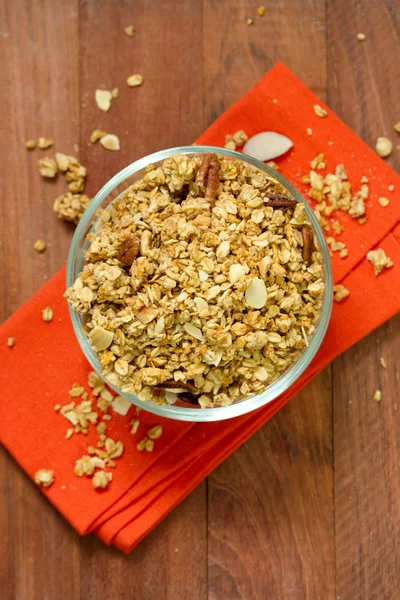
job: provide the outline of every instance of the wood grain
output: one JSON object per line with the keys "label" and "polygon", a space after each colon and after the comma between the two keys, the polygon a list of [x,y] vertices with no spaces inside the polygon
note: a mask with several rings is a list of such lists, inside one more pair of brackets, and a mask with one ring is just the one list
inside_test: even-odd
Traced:
{"label": "wood grain", "polygon": [[[400,445],[399,441],[400,417],[398,410],[399,318],[384,325],[334,362],[334,416],[336,559],[336,595],[342,600],[388,600],[398,598],[400,586],[400,550],[399,546],[400,520],[400,472],[398,464]],[[328,3],[329,38],[328,49],[328,101],[333,110],[369,144],[374,145],[377,137],[384,135],[399,143],[392,125],[398,121],[398,103],[392,100],[400,96],[400,84],[398,60],[400,41],[400,23],[397,4],[392,1],[360,3],[357,7],[343,0]],[[400,152],[394,151],[388,162],[395,168],[400,169]],[[384,397],[380,405],[373,400],[374,389],[381,389]],[[357,32],[364,32],[367,38],[362,44],[357,40]],[[386,370],[380,366],[379,360],[383,355],[389,364]]]}

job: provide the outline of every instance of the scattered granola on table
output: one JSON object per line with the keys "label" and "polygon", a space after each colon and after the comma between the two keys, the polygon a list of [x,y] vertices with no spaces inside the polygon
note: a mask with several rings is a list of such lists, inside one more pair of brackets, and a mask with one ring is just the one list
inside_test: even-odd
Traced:
{"label": "scattered granola on table", "polygon": [[47,149],[54,145],[54,140],[45,138],[46,137],[39,137],[38,142],[38,148],[43,149]]}
{"label": "scattered granola on table", "polygon": [[[73,309],[85,317],[85,330],[98,356],[104,377],[124,393],[136,393],[140,399],[162,404],[181,401],[202,406],[223,406],[261,391],[299,358],[314,332],[320,313],[324,289],[322,260],[302,204],[289,197],[285,189],[277,180],[242,162],[210,154],[201,156],[174,155],[158,166],[149,165],[143,178],[133,184],[101,214],[101,229],[88,235],[90,243],[84,268],[66,295]],[[138,445],[138,450],[151,449],[143,439]]]}
{"label": "scattered granola on table", "polygon": [[372,250],[367,253],[366,258],[372,263],[374,271],[375,276],[377,276],[381,273],[384,268],[389,268],[393,266],[393,263],[389,256],[387,256],[383,249],[380,248],[376,250]]}
{"label": "scattered granola on table", "polygon": [[346,287],[341,284],[338,284],[334,286],[334,299],[336,302],[340,302],[349,296],[350,292],[349,291]]}
{"label": "scattered granola on table", "polygon": [[91,200],[84,194],[73,194],[69,192],[56,198],[54,202],[53,209],[59,218],[68,221],[70,221],[76,224],[78,223]]}
{"label": "scattered granola on table", "polygon": [[55,160],[48,157],[39,160],[39,171],[41,176],[45,178],[55,178],[57,174],[58,169]]}

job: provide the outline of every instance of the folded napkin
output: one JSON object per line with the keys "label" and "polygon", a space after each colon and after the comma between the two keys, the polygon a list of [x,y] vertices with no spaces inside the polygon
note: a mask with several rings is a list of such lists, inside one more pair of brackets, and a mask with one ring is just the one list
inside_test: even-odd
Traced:
{"label": "folded napkin", "polygon": [[[75,461],[87,453],[88,444],[96,445],[98,435],[92,430],[88,435],[74,434],[69,440],[65,439],[67,421],[53,410],[55,404],[67,404],[70,400],[67,393],[74,381],[85,385],[90,368],[75,339],[63,294],[65,287],[65,269],[61,270],[0,328],[0,346],[1,350],[0,383],[4,408],[0,425],[0,440],[32,479],[39,468],[55,470],[55,483],[42,491],[80,534],[93,532],[105,542],[128,552],[152,529],[208,474],[246,440],[333,359],[393,315],[399,310],[400,269],[400,178],[326,107],[329,116],[321,118],[314,113],[313,104],[322,104],[283,64],[278,64],[257,83],[255,87],[224,114],[199,138],[198,143],[223,146],[226,134],[242,129],[250,136],[260,131],[271,130],[288,135],[294,142],[294,149],[279,161],[282,173],[302,191],[301,176],[309,171],[309,161],[323,151],[330,171],[343,161],[351,182],[358,185],[363,174],[369,178],[370,196],[367,202],[368,221],[362,226],[344,213],[339,217],[345,228],[340,238],[346,243],[349,253],[347,259],[340,259],[337,252],[332,259],[335,284],[341,281],[350,291],[350,296],[340,304],[335,304],[327,335],[315,359],[299,380],[278,399],[253,413],[224,422],[193,424],[162,419],[144,411],[140,415],[140,427],[135,439],[130,432],[130,420],[136,416],[134,406],[125,418],[115,414],[108,424],[108,436],[124,443],[124,452],[113,471],[113,480],[105,491],[95,491],[89,478],[77,478],[74,473]],[[368,250],[381,246],[395,265],[375,278],[371,264],[365,257]],[[156,441],[153,452],[138,452],[136,444],[155,423],[163,425],[163,436]],[[42,321],[41,311],[47,305],[55,311],[52,323]],[[391,204],[383,209],[377,201],[379,196],[388,196]],[[7,337],[15,337],[15,347],[7,348]],[[388,185],[394,185],[394,192],[388,191]],[[307,135],[307,128],[312,128],[312,135]]]}

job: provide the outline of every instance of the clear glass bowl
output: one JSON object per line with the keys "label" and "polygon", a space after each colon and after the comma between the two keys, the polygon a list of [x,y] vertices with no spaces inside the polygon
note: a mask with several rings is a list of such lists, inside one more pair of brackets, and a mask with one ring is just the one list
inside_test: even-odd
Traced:
{"label": "clear glass bowl", "polygon": [[[111,385],[103,378],[114,391],[130,400],[134,405],[159,416],[186,421],[206,422],[223,420],[245,414],[257,409],[274,400],[294,383],[309,365],[319,348],[327,330],[332,308],[332,277],[329,254],[322,230],[311,208],[297,190],[281,175],[263,163],[249,156],[225,149],[208,146],[187,146],[163,150],[145,157],[131,164],[114,176],[97,194],[85,212],[75,232],[68,255],[67,272],[67,287],[71,286],[84,266],[84,252],[88,247],[87,234],[100,223],[98,219],[98,208],[104,209],[138,179],[143,177],[145,167],[150,164],[158,165],[175,153],[191,155],[213,152],[226,157],[240,160],[257,168],[276,179],[300,202],[304,203],[308,218],[314,230],[323,259],[325,288],[321,314],[314,333],[307,348],[303,352],[300,358],[276,380],[266,387],[263,392],[236,402],[230,406],[218,407],[206,409],[195,406],[157,405],[151,402],[142,402],[135,395],[123,393],[117,388]],[[73,311],[70,306],[70,314],[74,330],[80,345],[87,359],[95,371],[101,376],[101,367],[96,354],[82,330],[82,317]]]}

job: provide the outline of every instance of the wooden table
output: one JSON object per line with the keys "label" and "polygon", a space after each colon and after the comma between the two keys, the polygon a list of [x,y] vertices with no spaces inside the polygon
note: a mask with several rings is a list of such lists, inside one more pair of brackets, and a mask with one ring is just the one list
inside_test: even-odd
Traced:
{"label": "wooden table", "polygon": [[[398,0],[367,0],[355,3],[344,0],[265,0],[265,16],[256,16],[257,2],[218,0],[109,1],[103,0],[3,0],[0,4],[2,98],[1,107],[1,179],[3,192],[0,207],[0,318],[5,318],[31,296],[65,261],[73,229],[52,215],[52,199],[64,190],[64,182],[48,183],[37,173],[38,150],[29,154],[23,142],[42,135],[56,139],[56,150],[77,155],[88,168],[88,194],[92,194],[118,170],[136,158],[159,149],[191,142],[224,110],[250,87],[280,58],[371,146],[379,135],[388,135],[398,144],[392,125],[400,119],[400,29]],[[0,452],[0,587],[2,599],[31,600],[126,599],[295,600],[387,600],[400,598],[399,361],[399,319],[393,319],[339,358],[208,478],[150,535],[128,556],[106,547],[93,536],[80,538],[4,451]],[[88,144],[90,132],[98,126],[120,135],[122,151],[113,154]],[[120,88],[120,96],[106,116],[93,105],[94,89],[103,86]],[[124,80],[133,72],[143,73],[146,83],[138,90],[128,90]],[[42,256],[33,251],[33,241],[44,236],[49,248]],[[137,31],[134,39],[124,35],[123,28],[133,22]],[[387,162],[400,168],[400,152],[395,150]],[[380,405],[372,399],[375,388],[384,390]],[[357,32],[366,33],[367,41],[357,42]],[[387,358],[387,370],[379,365],[380,356]],[[247,26],[246,17],[254,17],[254,25]]]}

